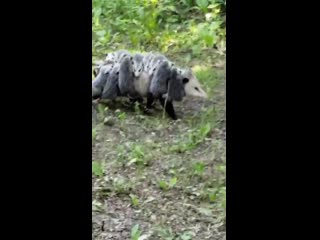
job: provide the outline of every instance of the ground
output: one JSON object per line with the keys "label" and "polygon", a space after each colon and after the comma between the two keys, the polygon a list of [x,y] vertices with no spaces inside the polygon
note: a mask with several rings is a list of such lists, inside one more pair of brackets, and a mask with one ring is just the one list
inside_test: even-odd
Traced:
{"label": "ground", "polygon": [[119,102],[102,105],[93,105],[92,115],[93,123],[92,159],[93,163],[92,185],[93,189],[92,202],[93,239],[114,239],[119,240],[142,239],[159,240],[163,239],[184,240],[225,239],[225,175],[226,147],[225,84],[225,58],[213,59],[206,57],[206,64],[199,64],[203,61],[189,62],[199,80],[209,95],[209,99],[205,100],[195,99],[186,99],[180,103],[174,103],[176,110],[180,117],[179,121],[172,121],[163,112],[159,103],[156,111],[151,115],[146,115],[140,112],[138,108],[131,110],[125,107]]}

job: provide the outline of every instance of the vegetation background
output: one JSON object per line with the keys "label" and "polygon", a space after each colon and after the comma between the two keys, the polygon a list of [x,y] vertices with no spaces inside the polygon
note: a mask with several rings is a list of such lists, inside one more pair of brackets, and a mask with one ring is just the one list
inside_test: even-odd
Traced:
{"label": "vegetation background", "polygon": [[225,73],[226,29],[226,0],[93,0],[92,11],[92,44],[93,62],[104,58],[106,53],[120,49],[142,52],[155,51],[163,53],[178,65],[184,67],[191,67],[209,96],[208,100],[188,99],[174,105],[183,118],[174,122],[164,116],[161,108],[152,116],[146,116],[140,113],[138,108],[131,112],[120,105],[98,105],[93,108],[92,142],[93,232],[93,239],[133,239],[137,240],[148,239],[184,240],[191,239],[225,239],[225,209],[226,205],[225,180]]}

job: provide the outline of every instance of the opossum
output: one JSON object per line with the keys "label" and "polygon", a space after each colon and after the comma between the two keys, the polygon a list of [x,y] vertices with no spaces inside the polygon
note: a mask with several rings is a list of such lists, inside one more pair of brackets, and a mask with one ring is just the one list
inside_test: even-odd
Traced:
{"label": "opossum", "polygon": [[[166,111],[172,119],[177,119],[173,106],[173,101],[181,101],[186,96],[194,96],[203,98],[207,98],[207,94],[201,87],[200,83],[190,69],[182,69],[173,67],[173,63],[169,61],[166,57],[160,54],[148,53],[143,57],[142,62],[144,67],[142,72],[137,77],[134,73],[135,63],[129,54],[129,56],[122,57],[122,61],[112,68],[112,75],[110,71],[110,67],[108,68],[110,73],[104,83],[102,98],[114,99],[118,96],[126,96],[133,102],[138,101],[142,103],[145,96],[147,99],[147,108],[151,108],[154,101],[158,99],[163,107],[165,107]],[[136,62],[142,59],[140,54],[134,56],[137,57]],[[102,65],[101,71],[106,69],[106,67]],[[98,82],[99,73],[95,81]]]}
{"label": "opossum", "polygon": [[135,90],[134,84],[135,76],[133,66],[130,58],[129,57],[125,57],[121,63],[120,65],[119,74],[119,88],[121,96],[129,96],[130,98],[134,98],[138,97],[138,95]]}
{"label": "opossum", "polygon": [[100,65],[97,69],[96,76],[93,82],[92,83],[92,98],[95,99],[100,98],[105,86],[108,79],[110,73],[113,67],[113,64],[108,64],[104,65]]}
{"label": "opossum", "polygon": [[136,79],[137,78],[141,75],[144,70],[144,61],[143,63],[144,56],[142,54],[136,53],[133,57],[132,62],[134,75]]}
{"label": "opossum", "polygon": [[124,58],[127,57],[131,57],[132,60],[132,58],[131,53],[126,50],[120,50],[106,54],[105,62],[106,61],[108,63],[121,63]]}
{"label": "opossum", "polygon": [[106,81],[101,95],[101,99],[106,99],[115,100],[118,95],[119,97],[120,93],[118,84],[119,76],[120,64],[115,64],[111,70],[107,77],[107,81]]}

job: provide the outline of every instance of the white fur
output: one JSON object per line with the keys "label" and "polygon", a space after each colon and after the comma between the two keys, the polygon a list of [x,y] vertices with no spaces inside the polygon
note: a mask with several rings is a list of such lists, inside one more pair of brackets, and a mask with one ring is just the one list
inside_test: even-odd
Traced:
{"label": "white fur", "polygon": [[142,72],[139,78],[135,79],[134,82],[134,86],[137,93],[142,97],[147,97],[147,95],[150,83],[150,79],[149,75],[145,72]]}
{"label": "white fur", "polygon": [[188,78],[189,80],[189,82],[185,84],[185,88],[186,96],[191,97],[198,97],[207,99],[206,98],[208,97],[206,92],[202,89],[201,85],[196,77],[192,72],[190,69],[184,69],[180,71],[182,72],[181,73],[184,78]]}

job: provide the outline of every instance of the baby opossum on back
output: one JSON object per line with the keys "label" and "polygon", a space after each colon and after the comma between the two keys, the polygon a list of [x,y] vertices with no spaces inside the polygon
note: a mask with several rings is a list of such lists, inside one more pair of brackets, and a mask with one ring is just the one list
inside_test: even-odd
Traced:
{"label": "baby opossum on back", "polygon": [[113,64],[108,64],[104,65],[100,65],[96,70],[96,75],[95,79],[92,83],[92,98],[95,99],[100,98],[103,91],[107,82],[109,75],[113,67]]}
{"label": "baby opossum on back", "polygon": [[144,56],[141,54],[138,53],[134,54],[132,61],[133,69],[134,74],[135,78],[138,78],[144,70]]}
{"label": "baby opossum on back", "polygon": [[121,63],[124,58],[128,57],[132,57],[130,52],[129,52],[126,50],[120,50],[106,54],[105,62],[112,63]]}

